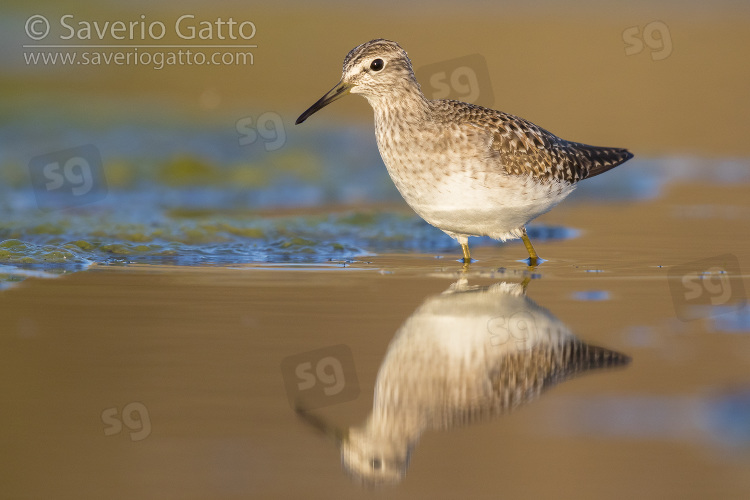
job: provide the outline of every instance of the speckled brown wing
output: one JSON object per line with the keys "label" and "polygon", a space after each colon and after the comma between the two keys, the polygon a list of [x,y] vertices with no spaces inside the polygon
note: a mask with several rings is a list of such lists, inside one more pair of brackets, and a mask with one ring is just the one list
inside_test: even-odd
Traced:
{"label": "speckled brown wing", "polygon": [[484,136],[482,142],[486,147],[488,156],[497,160],[499,166],[511,175],[529,175],[540,180],[559,180],[573,183],[606,172],[633,157],[630,152],[622,148],[599,147],[566,141],[526,120],[509,114],[470,104],[446,100],[439,103],[438,107],[453,119],[472,126],[472,133]]}

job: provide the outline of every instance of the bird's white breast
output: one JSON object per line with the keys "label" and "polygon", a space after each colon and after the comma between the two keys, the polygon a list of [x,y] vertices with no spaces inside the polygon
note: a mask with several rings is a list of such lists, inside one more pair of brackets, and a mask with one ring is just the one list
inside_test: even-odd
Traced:
{"label": "bird's white breast", "polygon": [[414,130],[413,123],[410,129],[376,120],[376,134],[380,154],[395,185],[405,200],[423,219],[454,237],[465,236],[487,236],[503,240],[520,236],[521,229],[532,219],[546,212],[566,197],[575,188],[571,184],[555,180],[540,181],[530,176],[508,175],[502,166],[477,150],[475,143],[454,136],[448,143],[434,139],[442,135],[431,130]]}

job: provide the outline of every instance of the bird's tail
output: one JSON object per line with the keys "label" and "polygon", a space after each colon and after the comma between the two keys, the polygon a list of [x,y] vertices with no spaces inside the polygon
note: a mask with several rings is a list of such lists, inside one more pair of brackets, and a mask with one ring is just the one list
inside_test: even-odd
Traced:
{"label": "bird's tail", "polygon": [[600,147],[577,143],[572,143],[571,146],[576,151],[577,155],[584,163],[588,163],[589,165],[587,178],[593,177],[612,169],[635,156],[626,149],[622,148]]}
{"label": "bird's tail", "polygon": [[549,382],[557,383],[591,370],[620,367],[625,366],[630,363],[631,359],[630,357],[622,353],[597,346],[587,344],[576,339],[572,339],[566,343],[553,361],[558,364],[558,369],[554,371]]}

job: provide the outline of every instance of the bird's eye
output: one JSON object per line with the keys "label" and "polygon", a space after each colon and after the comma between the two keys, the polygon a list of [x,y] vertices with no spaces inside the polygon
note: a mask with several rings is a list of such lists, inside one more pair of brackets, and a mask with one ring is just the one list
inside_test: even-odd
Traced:
{"label": "bird's eye", "polygon": [[370,69],[376,72],[377,72],[383,69],[384,65],[384,61],[382,59],[378,58],[379,59],[376,59],[371,62]]}
{"label": "bird's eye", "polygon": [[382,466],[382,463],[380,459],[374,458],[372,459],[371,460],[371,465],[374,471],[375,470],[380,470]]}

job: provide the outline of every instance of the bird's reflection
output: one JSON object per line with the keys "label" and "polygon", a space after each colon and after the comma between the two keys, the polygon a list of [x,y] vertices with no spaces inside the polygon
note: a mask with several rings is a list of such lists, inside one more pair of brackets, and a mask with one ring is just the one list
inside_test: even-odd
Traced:
{"label": "bird's reflection", "polygon": [[430,297],[407,319],[393,338],[378,372],[372,412],[363,425],[345,431],[333,428],[317,417],[300,409],[300,414],[309,422],[337,439],[340,445],[343,467],[356,479],[368,484],[399,483],[406,473],[411,453],[423,432],[471,424],[506,412],[535,399],[547,388],[588,370],[625,365],[630,361],[626,355],[582,342],[561,322],[549,312],[525,296],[525,284],[498,283],[488,287],[469,286],[463,278],[441,294]]}

